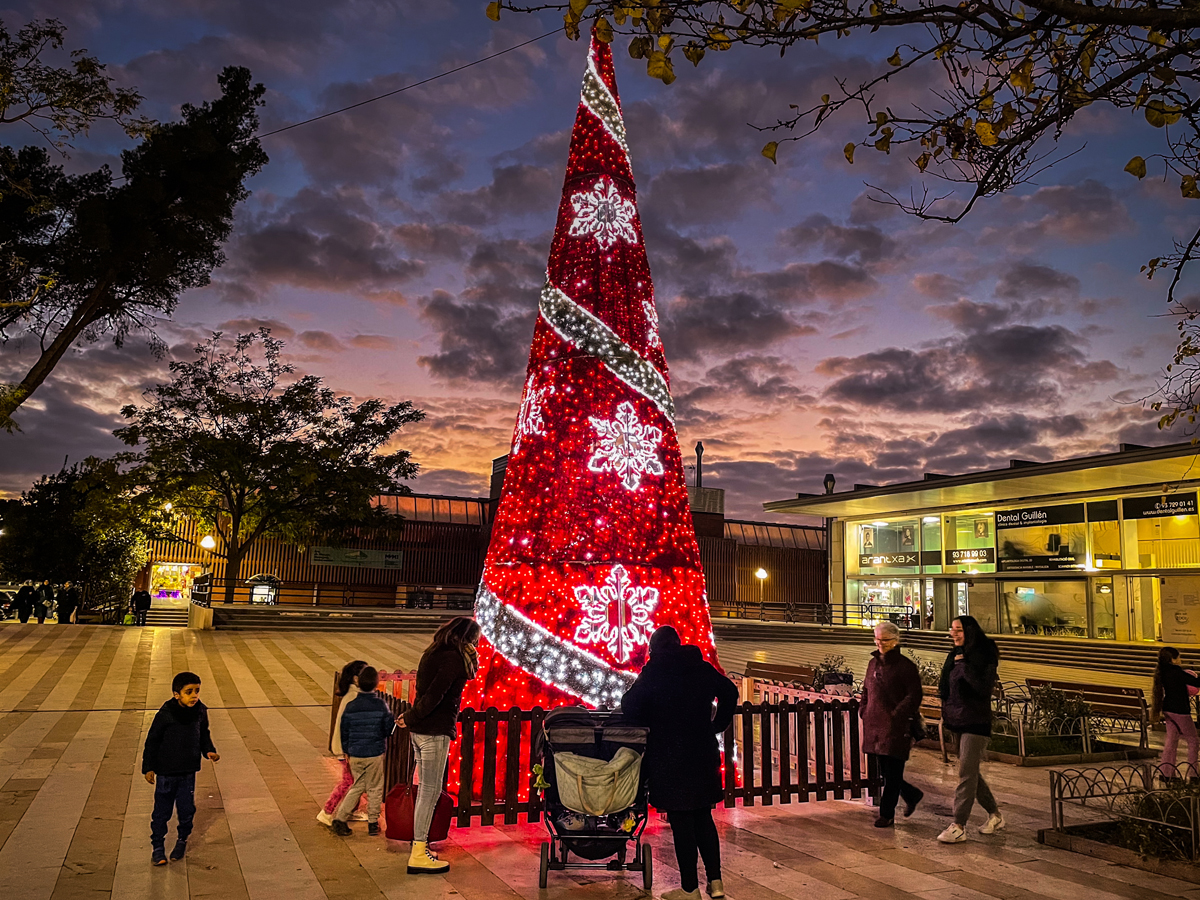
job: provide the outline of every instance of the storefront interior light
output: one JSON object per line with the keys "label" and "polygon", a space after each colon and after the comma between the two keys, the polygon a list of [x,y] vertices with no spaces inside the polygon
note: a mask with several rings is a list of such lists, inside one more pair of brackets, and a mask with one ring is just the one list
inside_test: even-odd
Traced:
{"label": "storefront interior light", "polygon": [[871,523],[872,526],[877,527],[883,527],[888,525],[889,523],[885,521],[876,521]]}
{"label": "storefront interior light", "polygon": [[935,516],[927,516],[922,518],[922,522],[928,524],[933,524],[939,522],[939,517]]}

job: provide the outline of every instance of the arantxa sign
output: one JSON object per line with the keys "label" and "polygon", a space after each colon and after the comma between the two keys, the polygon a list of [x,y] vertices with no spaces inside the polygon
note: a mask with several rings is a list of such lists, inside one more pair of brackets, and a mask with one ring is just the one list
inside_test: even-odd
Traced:
{"label": "arantxa sign", "polygon": [[1129,498],[1122,500],[1124,517],[1128,519],[1148,518],[1181,515],[1197,515],[1197,492],[1159,495],[1149,497]]}
{"label": "arantxa sign", "polygon": [[918,563],[918,554],[914,552],[904,552],[900,553],[882,554],[877,555],[865,554],[860,555],[860,567],[916,567]]}

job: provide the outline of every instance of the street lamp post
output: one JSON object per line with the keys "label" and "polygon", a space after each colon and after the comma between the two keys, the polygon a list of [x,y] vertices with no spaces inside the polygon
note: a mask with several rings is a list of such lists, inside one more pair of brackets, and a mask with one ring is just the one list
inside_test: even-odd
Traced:
{"label": "street lamp post", "polygon": [[755,572],[755,577],[759,580],[760,590],[760,621],[765,621],[764,608],[764,586],[765,580],[768,576],[768,572],[760,566]]}

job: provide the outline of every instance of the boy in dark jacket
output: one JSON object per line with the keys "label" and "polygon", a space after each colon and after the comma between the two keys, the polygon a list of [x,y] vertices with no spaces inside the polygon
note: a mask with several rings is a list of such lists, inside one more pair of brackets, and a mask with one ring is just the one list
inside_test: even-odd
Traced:
{"label": "boy in dark jacket", "polygon": [[354,782],[334,813],[332,829],[338,835],[347,836],[352,833],[347,822],[365,791],[368,801],[368,833],[377,836],[380,832],[378,821],[383,798],[384,772],[383,761],[387,740],[397,723],[384,700],[375,694],[378,683],[378,671],[369,665],[358,674],[359,695],[344,706],[341,717],[341,737],[343,750],[347,755]]}
{"label": "boy in dark jacket", "polygon": [[211,738],[206,706],[199,700],[201,678],[190,672],[182,672],[173,677],[172,696],[158,711],[148,732],[143,753],[142,771],[147,781],[155,787],[155,800],[151,823],[152,865],[166,865],[165,842],[167,827],[173,808],[177,814],[177,842],[170,855],[170,860],[180,860],[184,857],[196,810],[194,798],[195,773],[200,770],[202,755],[214,762],[220,759]]}

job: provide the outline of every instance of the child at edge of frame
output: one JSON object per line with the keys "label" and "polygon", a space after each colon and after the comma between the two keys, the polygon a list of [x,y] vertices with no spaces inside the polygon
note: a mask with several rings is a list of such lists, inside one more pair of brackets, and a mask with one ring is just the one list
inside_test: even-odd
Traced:
{"label": "child at edge of frame", "polygon": [[179,672],[172,681],[172,699],[167,700],[156,714],[147,734],[143,752],[142,771],[148,783],[155,786],[154,805],[151,820],[152,866],[164,866],[168,861],[165,849],[166,828],[174,810],[177,816],[177,841],[170,855],[171,860],[178,861],[184,858],[196,810],[194,797],[196,772],[200,770],[203,756],[216,763],[220,758],[212,741],[206,707],[200,700],[201,678],[192,672]]}

